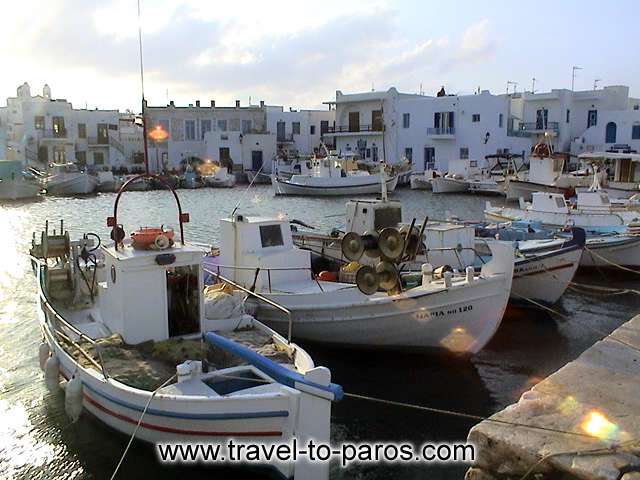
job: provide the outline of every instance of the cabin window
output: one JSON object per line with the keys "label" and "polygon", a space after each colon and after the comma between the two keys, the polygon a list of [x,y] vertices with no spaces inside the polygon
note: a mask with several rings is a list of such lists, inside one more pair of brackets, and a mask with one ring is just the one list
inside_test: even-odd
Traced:
{"label": "cabin window", "polygon": [[608,205],[609,203],[609,199],[607,195],[605,194],[600,194],[600,199],[602,204],[604,205]]}
{"label": "cabin window", "polygon": [[556,204],[558,208],[565,208],[566,206],[566,204],[564,198],[560,197],[555,197]]}
{"label": "cabin window", "polygon": [[409,128],[410,126],[410,114],[408,113],[404,113],[403,116],[403,128]]}
{"label": "cabin window", "polygon": [[200,310],[199,269],[198,265],[188,265],[170,268],[166,270],[167,299],[168,319],[168,328],[170,337],[192,334],[200,332]]}
{"label": "cabin window", "polygon": [[473,123],[477,123],[480,122],[480,114],[472,114],[472,121]]}
{"label": "cabin window", "polygon": [[259,227],[260,231],[261,243],[263,248],[279,246],[283,246],[284,242],[280,223],[275,225],[264,225]]}
{"label": "cabin window", "polygon": [[635,125],[633,126],[632,127],[632,139],[636,140],[639,139],[640,139],[640,125]]}

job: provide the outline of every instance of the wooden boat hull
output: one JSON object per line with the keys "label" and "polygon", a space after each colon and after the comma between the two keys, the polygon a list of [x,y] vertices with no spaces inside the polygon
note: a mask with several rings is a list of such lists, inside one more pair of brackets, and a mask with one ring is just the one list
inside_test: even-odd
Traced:
{"label": "wooden boat hull", "polygon": [[443,177],[436,177],[431,180],[431,182],[433,193],[457,193],[464,192],[468,191],[469,187],[469,183],[467,181]]}

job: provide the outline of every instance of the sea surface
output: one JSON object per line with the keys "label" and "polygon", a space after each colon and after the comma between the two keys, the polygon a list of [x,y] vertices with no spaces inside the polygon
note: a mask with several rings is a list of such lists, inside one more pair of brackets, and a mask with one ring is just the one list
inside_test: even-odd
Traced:
{"label": "sea surface", "polygon": [[[0,204],[0,478],[48,479],[53,478],[99,479],[110,478],[128,439],[111,431],[87,414],[73,425],[65,414],[63,393],[48,393],[38,366],[38,347],[41,337],[37,322],[35,303],[36,287],[27,256],[33,232],[39,233],[48,218],[54,227],[61,218],[73,237],[91,231],[108,240],[107,217],[112,214],[114,193],[84,198],[45,198],[37,202]],[[313,345],[307,348],[317,364],[330,367],[334,381],[343,385],[345,391],[403,402],[487,416],[518,400],[521,393],[577,356],[596,341],[640,311],[640,298],[632,296],[588,296],[568,291],[555,308],[565,316],[553,316],[540,310],[510,308],[496,336],[481,353],[469,359],[436,356],[338,350]],[[256,186],[247,192],[245,188],[185,190],[178,191],[184,209],[192,219],[185,227],[186,239],[216,244],[219,235],[218,219],[229,214],[239,202],[238,213],[274,215],[284,214],[327,231],[343,222],[344,198],[274,197],[269,186]],[[475,421],[347,398],[332,407],[332,437],[334,441],[454,442],[463,441]],[[134,443],[117,478],[165,479],[266,478],[261,473],[200,467],[162,467],[156,460],[152,447]],[[392,197],[402,202],[404,219],[442,218],[452,214],[464,219],[481,219],[486,197],[432,194],[428,192],[400,189]],[[177,212],[171,196],[167,191],[129,192],[122,197],[119,218],[128,232],[139,226],[166,224],[176,226]],[[463,478],[467,464],[437,466],[388,464],[375,466],[352,466],[347,471],[333,466],[331,479],[434,479]],[[578,277],[584,283],[640,289],[640,276],[598,271]]]}

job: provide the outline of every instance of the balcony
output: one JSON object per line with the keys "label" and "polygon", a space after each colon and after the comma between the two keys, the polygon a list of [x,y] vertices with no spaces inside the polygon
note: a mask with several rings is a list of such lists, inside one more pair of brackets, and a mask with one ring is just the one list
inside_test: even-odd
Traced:
{"label": "balcony", "polygon": [[451,140],[455,139],[455,127],[435,127],[433,128],[427,128],[427,135],[434,139]]}
{"label": "balcony", "polygon": [[38,138],[42,141],[60,141],[64,142],[68,140],[67,137],[67,133],[68,133],[66,128],[60,128],[56,129],[51,129],[37,130]]}
{"label": "balcony", "polygon": [[330,126],[321,134],[324,135],[348,136],[353,135],[381,135],[383,130],[383,125],[378,123],[373,124],[355,125]]}
{"label": "balcony", "polygon": [[546,132],[550,133],[552,136],[556,136],[559,132],[559,122],[546,122],[546,126],[544,122],[524,122],[519,125],[518,130],[530,133],[531,134],[543,134]]}
{"label": "balcony", "polygon": [[89,146],[92,146],[105,147],[109,146],[109,137],[97,136],[90,136],[88,137],[87,138],[87,142]]}
{"label": "balcony", "polygon": [[288,133],[290,134],[278,134],[277,137],[277,143],[293,143],[294,141],[294,137],[293,133]]}

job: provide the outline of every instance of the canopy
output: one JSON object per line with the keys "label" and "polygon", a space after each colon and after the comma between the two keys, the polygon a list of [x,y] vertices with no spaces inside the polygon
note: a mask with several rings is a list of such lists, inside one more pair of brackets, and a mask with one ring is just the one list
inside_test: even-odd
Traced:
{"label": "canopy", "polygon": [[582,160],[593,160],[610,159],[614,160],[629,159],[636,162],[640,162],[640,154],[636,153],[605,152],[589,152],[578,155],[578,158]]}

